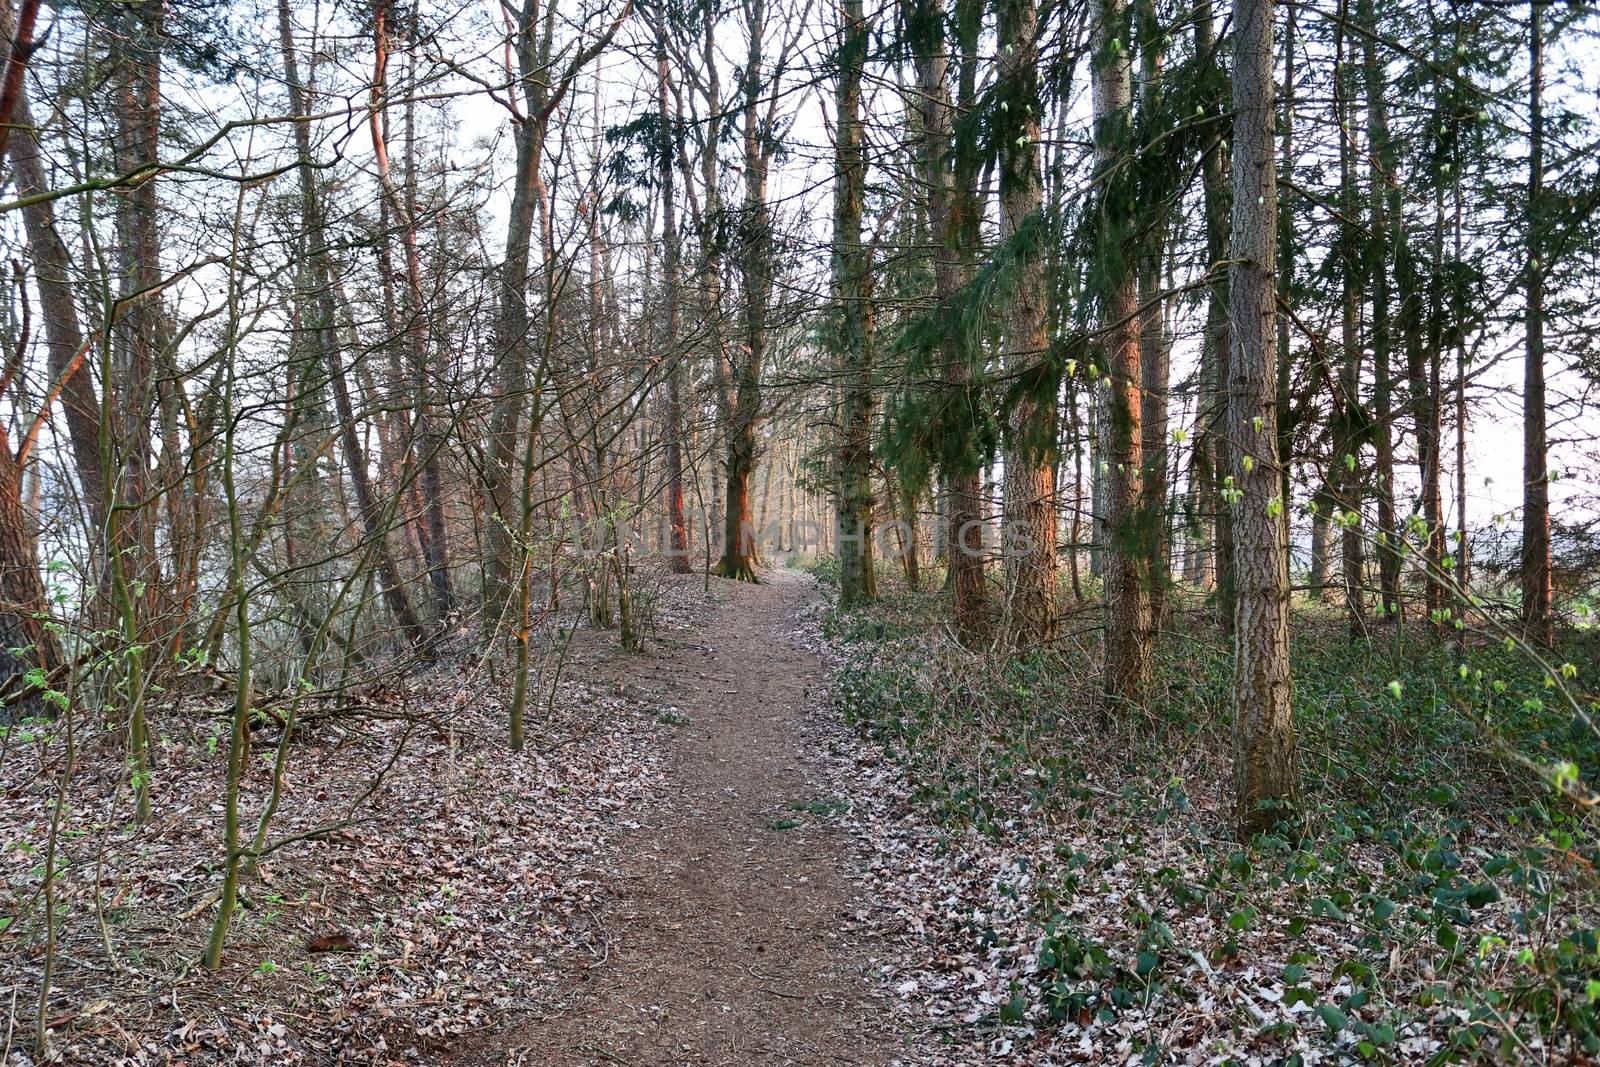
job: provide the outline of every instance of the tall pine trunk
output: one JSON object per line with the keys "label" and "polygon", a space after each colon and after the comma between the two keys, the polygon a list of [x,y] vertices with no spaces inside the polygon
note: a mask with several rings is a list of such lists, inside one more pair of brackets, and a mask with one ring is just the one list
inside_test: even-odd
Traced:
{"label": "tall pine trunk", "polygon": [[841,605],[848,608],[875,599],[872,533],[875,506],[871,462],[871,431],[874,409],[872,374],[874,325],[871,286],[871,257],[862,235],[866,172],[861,104],[861,87],[869,31],[861,0],[841,0],[836,103],[833,258],[834,335],[841,390],[838,484],[836,495],[836,531],[839,543]]}
{"label": "tall pine trunk", "polygon": [[1235,737],[1236,822],[1243,839],[1293,820],[1299,805],[1299,785],[1290,689],[1287,556],[1281,517],[1283,507],[1276,438],[1275,229],[1277,210],[1274,144],[1272,0],[1237,0],[1234,6],[1233,170],[1234,184],[1231,249],[1231,331],[1234,348],[1230,362],[1229,435],[1238,450],[1234,466],[1234,577],[1237,593],[1232,701]]}
{"label": "tall pine trunk", "polygon": [[[934,300],[944,314],[954,313],[949,305],[963,278],[962,253],[971,251],[977,235],[976,138],[968,129],[952,140],[946,15],[943,0],[916,0],[907,30],[915,60],[922,135],[918,164],[925,190],[929,229],[933,236]],[[968,642],[980,640],[989,630],[981,523],[980,458],[972,441],[970,400],[971,362],[963,330],[949,330],[943,340],[942,369],[949,422],[966,430],[952,435],[957,447],[945,449],[941,461],[945,486],[945,558],[957,632]],[[977,0],[958,0],[956,12],[964,100],[975,91],[976,27],[982,10]]]}
{"label": "tall pine trunk", "polygon": [[1362,356],[1360,322],[1362,273],[1359,229],[1356,220],[1355,150],[1352,140],[1353,105],[1350,98],[1351,68],[1348,59],[1348,32],[1344,23],[1345,0],[1341,0],[1341,22],[1337,31],[1334,76],[1334,113],[1341,133],[1339,141],[1341,219],[1338,241],[1342,280],[1340,312],[1340,356],[1333,420],[1333,478],[1339,503],[1344,512],[1341,525],[1342,586],[1351,628],[1357,635],[1365,632],[1365,546],[1361,518],[1363,507],[1362,438],[1360,396]]}
{"label": "tall pine trunk", "polygon": [[[1231,633],[1234,620],[1233,545],[1231,509],[1222,496],[1233,465],[1226,426],[1231,351],[1228,290],[1230,272],[1225,265],[1228,256],[1229,196],[1225,142],[1219,137],[1207,146],[1201,164],[1207,259],[1214,276],[1207,288],[1207,306],[1202,358],[1207,374],[1209,410],[1203,422],[1204,436],[1195,448],[1206,453],[1212,482],[1205,487],[1213,522],[1215,582],[1214,604],[1216,620],[1224,633]],[[1195,26],[1195,47],[1221,82],[1219,49],[1212,7],[1208,2],[1197,11]],[[1228,104],[1218,99],[1213,104],[1220,110]]]}
{"label": "tall pine trunk", "polygon": [[[1368,282],[1371,304],[1371,343],[1374,369],[1373,386],[1375,466],[1374,471],[1378,529],[1376,540],[1382,615],[1389,618],[1397,611],[1402,558],[1398,552],[1399,536],[1394,497],[1393,393],[1390,262],[1391,239],[1404,225],[1398,188],[1394,186],[1394,149],[1389,135],[1386,95],[1388,89],[1373,34],[1364,34],[1362,49],[1368,125],[1369,231],[1364,269]],[[1361,0],[1360,21],[1376,30],[1373,0]]]}
{"label": "tall pine trunk", "polygon": [[[1139,331],[1142,396],[1141,424],[1146,520],[1149,532],[1149,589],[1151,628],[1157,632],[1166,625],[1169,608],[1171,546],[1167,530],[1167,499],[1169,484],[1168,448],[1171,362],[1171,343],[1166,324],[1166,298],[1163,291],[1163,271],[1169,225],[1166,203],[1143,203],[1137,267],[1137,286],[1140,315]],[[1152,116],[1162,109],[1165,35],[1158,21],[1154,0],[1138,0],[1136,14],[1141,70],[1141,109]]]}
{"label": "tall pine trunk", "polygon": [[1051,642],[1057,633],[1056,591],[1057,577],[1054,458],[1057,445],[1056,376],[1049,371],[1042,251],[1046,232],[1042,215],[1043,193],[1039,154],[1041,100],[1038,77],[1037,16],[1033,0],[1001,0],[998,6],[999,72],[997,90],[1003,103],[997,130],[1002,234],[1011,242],[1015,263],[1011,290],[1006,297],[1004,327],[1007,367],[1031,380],[1010,411],[1004,469],[1004,524],[1002,540],[1007,591],[1005,640],[1010,647],[1021,650]]}
{"label": "tall pine trunk", "polygon": [[1092,57],[1095,158],[1102,200],[1098,254],[1108,382],[1100,419],[1101,465],[1106,481],[1106,516],[1105,597],[1106,601],[1105,682],[1107,694],[1114,700],[1136,705],[1141,704],[1151,676],[1149,561],[1152,552],[1149,535],[1150,519],[1143,492],[1142,373],[1137,281],[1127,248],[1126,215],[1115,206],[1133,196],[1124,172],[1131,125],[1131,85],[1125,0],[1096,0]]}
{"label": "tall pine trunk", "polygon": [[683,446],[683,406],[684,362],[679,351],[681,264],[681,246],[676,213],[675,186],[678,145],[678,124],[669,106],[669,68],[665,19],[658,9],[653,28],[656,40],[658,111],[662,142],[658,174],[661,187],[664,327],[662,358],[665,362],[663,412],[664,506],[669,532],[668,563],[674,574],[690,573],[688,530],[685,509]]}
{"label": "tall pine trunk", "polygon": [[1554,644],[1554,616],[1546,420],[1546,404],[1544,320],[1545,274],[1543,228],[1544,137],[1543,120],[1544,66],[1544,31],[1542,9],[1535,3],[1530,16],[1530,151],[1528,176],[1524,394],[1523,511],[1521,575],[1522,617],[1529,639],[1548,648]]}

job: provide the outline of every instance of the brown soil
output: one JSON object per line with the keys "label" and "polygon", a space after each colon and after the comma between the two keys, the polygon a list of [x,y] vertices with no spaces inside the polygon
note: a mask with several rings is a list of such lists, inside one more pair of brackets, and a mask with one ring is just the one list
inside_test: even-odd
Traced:
{"label": "brown soil", "polygon": [[896,1046],[886,1006],[874,1002],[867,945],[843,930],[861,906],[846,874],[846,844],[823,816],[799,808],[828,799],[803,729],[805,702],[823,680],[817,657],[794,644],[792,621],[814,593],[811,581],[791,572],[766,572],[761,585],[718,582],[720,604],[697,645],[633,656],[607,655],[587,669],[619,685],[646,688],[691,720],[677,729],[661,801],[638,816],[642,826],[623,837],[602,898],[603,950],[593,962],[570,964],[557,1007],[542,1016],[511,1019],[502,1034],[456,1056],[455,1064],[535,1067],[888,1063]]}

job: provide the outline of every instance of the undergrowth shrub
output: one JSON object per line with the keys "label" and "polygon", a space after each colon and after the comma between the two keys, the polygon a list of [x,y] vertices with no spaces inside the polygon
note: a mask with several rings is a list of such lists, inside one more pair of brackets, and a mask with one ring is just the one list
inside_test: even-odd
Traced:
{"label": "undergrowth shrub", "polygon": [[[1363,1062],[1402,1062],[1399,1041],[1423,1032],[1439,1040],[1435,1063],[1524,1057],[1535,1047],[1579,1057],[1600,1056],[1600,951],[1597,947],[1596,845],[1589,810],[1528,768],[1553,765],[1585,779],[1600,769],[1594,731],[1556,693],[1546,670],[1516,650],[1484,641],[1458,648],[1422,633],[1352,641],[1342,626],[1299,624],[1294,631],[1295,711],[1305,773],[1307,834],[1297,842],[1267,836],[1241,848],[1227,822],[1230,756],[1229,649],[1207,625],[1180,626],[1159,645],[1156,697],[1145,714],[1107,713],[1099,694],[1097,648],[1067,642],[1048,656],[1007,659],[961,648],[942,624],[940,597],[894,591],[872,610],[829,614],[824,628],[846,653],[834,689],[842,715],[898,764],[912,802],[952,834],[971,832],[1004,848],[1042,834],[1060,842],[1086,827],[1099,837],[1096,857],[1057,846],[1057,862],[1033,879],[1028,908],[1035,965],[991,1021],[1083,1024],[1128,1010],[1191,1000],[1194,969],[1269,968],[1300,1033]],[[1135,871],[1145,905],[1119,917],[1115,938],[1098,935],[1071,917],[1073,901],[1103,890],[1118,862]],[[1211,937],[1182,941],[1171,930],[1181,918],[1205,917]],[[976,929],[971,936],[990,946],[1008,935]]]}

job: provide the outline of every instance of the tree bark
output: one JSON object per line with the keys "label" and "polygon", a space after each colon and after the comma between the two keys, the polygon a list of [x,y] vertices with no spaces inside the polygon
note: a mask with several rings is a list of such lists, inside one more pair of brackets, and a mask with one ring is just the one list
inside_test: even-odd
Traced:
{"label": "tree bark", "polygon": [[[23,225],[33,265],[42,318],[49,373],[59,389],[68,438],[89,525],[91,552],[101,551],[98,539],[104,532],[106,506],[100,435],[100,402],[86,364],[89,353],[80,324],[71,284],[71,259],[56,227],[52,200],[39,200],[22,208]],[[47,191],[38,131],[31,110],[25,81],[19,81],[11,120],[18,128],[7,145],[19,199]],[[10,37],[11,9],[9,2],[0,2],[0,36]]]}
{"label": "tree bark", "polygon": [[369,107],[369,127],[380,188],[402,235],[408,302],[405,330],[411,364],[410,371],[418,394],[414,417],[421,475],[419,480],[426,514],[424,553],[436,612],[441,621],[453,611],[454,597],[450,580],[443,479],[439,461],[444,439],[434,425],[432,368],[429,357],[429,315],[416,230],[415,219],[392,176],[381,121],[387,91],[386,72],[389,48],[387,0],[377,7],[374,18],[374,74]]}
{"label": "tree bark", "polygon": [[[1150,515],[1144,495],[1142,368],[1136,275],[1127,257],[1124,216],[1109,206],[1102,206],[1099,245],[1108,388],[1101,416],[1102,453],[1106,482],[1106,528],[1105,596],[1106,600],[1105,688],[1112,701],[1141,706],[1151,677],[1150,557]],[[1093,91],[1095,163],[1104,187],[1102,205],[1110,205],[1133,195],[1121,173],[1130,131],[1131,88],[1129,51],[1122,43],[1126,0],[1096,0],[1094,20],[1094,84]]]}
{"label": "tree bark", "polygon": [[[1215,586],[1213,601],[1217,623],[1225,635],[1233,632],[1234,608],[1232,512],[1222,495],[1233,461],[1227,431],[1230,350],[1229,273],[1223,266],[1228,256],[1230,197],[1225,146],[1220,137],[1207,146],[1201,163],[1207,258],[1215,277],[1207,289],[1207,307],[1202,360],[1207,369],[1210,409],[1203,423],[1204,439],[1195,446],[1207,454],[1212,481],[1207,487],[1207,504],[1213,523]],[[1221,83],[1220,59],[1212,5],[1209,1],[1196,12],[1195,32],[1196,53],[1209,57],[1208,65]],[[1214,103],[1219,109],[1227,105],[1220,99]]]}
{"label": "tree bark", "polygon": [[839,11],[841,26],[837,58],[833,250],[834,336],[841,388],[836,529],[839,545],[841,607],[852,608],[876,599],[872,536],[876,502],[872,482],[871,432],[875,408],[872,383],[874,331],[871,252],[863,240],[862,227],[867,166],[864,151],[864,129],[861,114],[861,85],[870,29],[861,0],[841,0]]}
{"label": "tree bark", "polygon": [[1544,26],[1541,6],[1534,4],[1530,16],[1530,149],[1528,177],[1524,392],[1523,511],[1521,576],[1522,618],[1529,639],[1547,648],[1554,645],[1553,570],[1550,527],[1544,324],[1545,274],[1543,229],[1544,135],[1543,103],[1544,83]]}
{"label": "tree bark", "polygon": [[772,284],[771,207],[767,200],[768,171],[771,158],[770,131],[762,110],[764,0],[753,0],[747,5],[749,49],[742,79],[744,194],[740,221],[744,324],[743,351],[732,362],[726,437],[726,479],[723,552],[715,570],[720,577],[755,582],[758,553],[751,510],[750,481],[757,463],[756,432],[760,414],[760,392],[769,325],[768,316]]}
{"label": "tree bark", "polygon": [[[950,313],[949,303],[962,282],[961,252],[971,251],[977,232],[975,137],[964,131],[957,144],[952,143],[947,29],[944,0],[916,0],[907,29],[915,63],[922,135],[917,165],[925,191],[928,222],[933,239],[934,300],[941,313]],[[989,631],[981,525],[980,460],[970,447],[946,449],[942,461],[945,490],[945,558],[957,634],[970,644],[981,640]],[[943,399],[953,420],[969,413],[970,361],[962,331],[952,330],[945,335],[942,356]],[[971,48],[961,41],[963,99],[975,92],[976,41],[973,32]],[[957,5],[957,27],[974,23],[975,0],[963,0]],[[954,169],[946,163],[954,148]]]}
{"label": "tree bark", "polygon": [[1333,422],[1333,474],[1340,507],[1345,512],[1341,526],[1342,582],[1351,629],[1358,636],[1366,630],[1364,530],[1361,521],[1363,502],[1362,442],[1360,392],[1362,357],[1360,318],[1362,276],[1359,231],[1356,221],[1357,198],[1350,90],[1350,66],[1348,62],[1348,32],[1343,20],[1347,0],[1341,0],[1341,20],[1337,31],[1334,79],[1335,116],[1341,133],[1339,141],[1341,222],[1339,227],[1338,246],[1343,280],[1340,317],[1340,356]]}
{"label": "tree bark", "polygon": [[[1166,627],[1170,611],[1168,592],[1172,581],[1166,503],[1169,487],[1169,422],[1171,362],[1171,342],[1166,326],[1167,300],[1163,290],[1163,270],[1169,227],[1166,203],[1144,203],[1137,267],[1141,377],[1141,424],[1145,505],[1150,539],[1149,584],[1151,630],[1158,632]],[[1136,15],[1141,67],[1141,108],[1150,115],[1161,108],[1165,35],[1158,21],[1154,0],[1137,0]]]}
{"label": "tree bark", "polygon": [[1236,822],[1242,840],[1295,820],[1299,809],[1299,784],[1290,687],[1287,560],[1281,520],[1282,498],[1276,439],[1275,228],[1277,211],[1274,142],[1272,0],[1236,0],[1234,7],[1233,170],[1235,195],[1232,209],[1231,332],[1229,435],[1238,450],[1233,466],[1236,605],[1234,678],[1232,688],[1235,740]]}
{"label": "tree bark", "polygon": [[[1364,271],[1368,280],[1371,304],[1371,343],[1374,369],[1373,384],[1375,466],[1374,470],[1378,528],[1377,545],[1381,612],[1389,618],[1397,611],[1402,560],[1398,552],[1399,536],[1394,497],[1392,354],[1390,255],[1391,237],[1404,226],[1398,188],[1393,186],[1395,160],[1388,125],[1386,95],[1388,88],[1372,35],[1363,35],[1363,61],[1368,124],[1370,225]],[[1373,0],[1362,0],[1360,18],[1364,25],[1376,28]]]}
{"label": "tree bark", "polygon": [[661,189],[663,253],[664,369],[663,436],[664,470],[663,502],[669,530],[668,561],[673,573],[684,574],[691,572],[685,504],[683,460],[683,358],[678,350],[680,322],[681,247],[677,221],[675,183],[677,160],[678,124],[669,106],[669,71],[665,19],[658,8],[653,29],[657,43],[658,118],[662,140],[658,172]]}
{"label": "tree bark", "polygon": [[1001,0],[996,13],[1000,48],[997,90],[1003,102],[997,130],[1002,235],[1013,244],[1014,280],[1004,308],[1005,366],[1032,379],[1009,413],[1004,467],[1002,548],[1007,588],[1005,641],[1011,649],[1022,650],[1052,642],[1057,634],[1056,586],[1057,582],[1054,458],[1057,445],[1056,375],[1049,370],[1042,249],[1044,244],[1043,193],[1039,156],[1041,100],[1038,77],[1037,14],[1033,0]]}
{"label": "tree bark", "polygon": [[339,352],[332,274],[327,258],[328,238],[315,178],[307,117],[310,111],[296,53],[289,0],[277,0],[277,23],[294,129],[302,224],[305,228],[310,292],[301,295],[303,310],[316,316],[305,331],[302,340],[313,350],[305,363],[321,362],[332,385],[343,453],[366,539],[373,544],[382,599],[412,643],[420,643],[425,636],[406,594],[403,580],[388,543],[389,518],[385,507],[371,487],[365,451],[360,442],[348,386]]}
{"label": "tree bark", "polygon": [[[499,305],[492,348],[499,363],[498,393],[491,412],[483,493],[491,510],[485,537],[485,554],[480,592],[484,628],[493,631],[520,583],[514,579],[521,554],[511,534],[517,527],[519,467],[523,450],[518,444],[530,380],[530,363],[528,290],[539,175],[546,129],[541,120],[548,88],[539,74],[548,67],[548,35],[541,41],[539,0],[527,0],[518,12],[514,30],[518,82],[524,111],[515,126],[516,159],[507,224],[506,250],[499,277]],[[516,597],[519,611],[522,597]]]}

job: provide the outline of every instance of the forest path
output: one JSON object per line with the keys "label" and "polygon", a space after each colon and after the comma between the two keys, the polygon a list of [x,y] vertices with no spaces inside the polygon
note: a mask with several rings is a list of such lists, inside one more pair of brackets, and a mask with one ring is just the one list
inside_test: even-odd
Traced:
{"label": "forest path", "polygon": [[825,682],[816,655],[795,644],[792,622],[816,593],[812,580],[791,571],[764,571],[761,585],[720,582],[721,599],[698,647],[686,646],[648,656],[605,657],[592,668],[605,680],[652,689],[690,719],[676,730],[662,799],[638,816],[642,827],[623,836],[599,915],[607,948],[598,962],[569,972],[563,991],[565,1011],[519,1021],[494,1045],[457,1058],[456,1063],[495,1067],[665,1067],[669,1065],[820,1064],[887,1064],[897,1041],[887,1031],[888,1011],[873,1002],[865,948],[840,930],[857,908],[856,889],[844,874],[846,847],[842,836],[800,808],[828,800],[804,725],[807,694]]}

